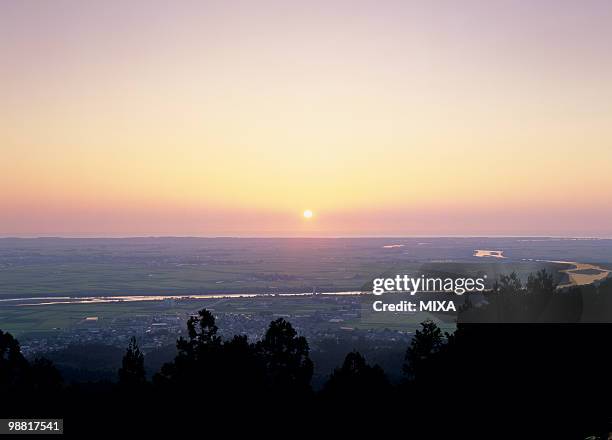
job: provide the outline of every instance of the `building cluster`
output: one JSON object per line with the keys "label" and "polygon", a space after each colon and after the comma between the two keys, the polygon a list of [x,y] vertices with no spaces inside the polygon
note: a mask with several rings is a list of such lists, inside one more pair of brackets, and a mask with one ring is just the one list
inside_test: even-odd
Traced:
{"label": "building cluster", "polygon": [[[334,307],[315,307],[290,313],[275,312],[275,307],[262,307],[255,310],[218,310],[213,306],[209,308],[215,315],[221,336],[228,339],[237,334],[246,335],[251,342],[262,338],[271,321],[280,318],[290,321],[299,334],[307,338],[312,348],[316,348],[317,340],[342,339],[366,340],[370,342],[409,342],[410,332],[387,329],[383,327],[366,327],[358,325],[360,316],[360,303],[357,299],[339,298],[325,298],[326,302],[333,301]],[[131,337],[136,336],[142,349],[145,353],[161,347],[174,344],[179,337],[185,337],[187,321],[196,311],[178,311],[173,307],[164,307],[150,312],[130,315],[121,315],[114,318],[91,316],[84,316],[66,328],[58,328],[49,332],[20,335],[21,348],[25,355],[33,356],[62,349],[72,345],[96,343],[111,345],[123,348],[127,346]]]}

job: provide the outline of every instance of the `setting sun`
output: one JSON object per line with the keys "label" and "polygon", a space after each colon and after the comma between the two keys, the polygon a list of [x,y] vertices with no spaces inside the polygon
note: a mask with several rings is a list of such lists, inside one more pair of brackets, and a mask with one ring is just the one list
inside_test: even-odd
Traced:
{"label": "setting sun", "polygon": [[0,207],[0,236],[303,236],[305,232],[318,236],[492,235],[545,235],[612,236],[612,148],[612,89],[612,2],[545,2],[505,1],[503,9],[488,1],[450,2],[359,2],[359,9],[344,1],[285,2],[278,0],[255,2],[200,1],[173,8],[155,0],[68,2],[64,9],[51,2],[0,1],[0,97]]}

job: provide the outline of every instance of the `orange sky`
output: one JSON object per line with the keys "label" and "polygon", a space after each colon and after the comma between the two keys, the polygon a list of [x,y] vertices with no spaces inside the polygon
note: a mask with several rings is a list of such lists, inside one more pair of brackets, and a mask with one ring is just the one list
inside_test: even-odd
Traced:
{"label": "orange sky", "polygon": [[[0,155],[0,235],[454,235],[612,235],[612,61],[611,7],[599,2],[570,4],[468,1],[460,9],[455,2],[308,2],[196,2],[186,2],[179,8],[167,2],[37,2],[7,1],[0,4]],[[300,214],[309,207],[317,215],[308,221]]]}

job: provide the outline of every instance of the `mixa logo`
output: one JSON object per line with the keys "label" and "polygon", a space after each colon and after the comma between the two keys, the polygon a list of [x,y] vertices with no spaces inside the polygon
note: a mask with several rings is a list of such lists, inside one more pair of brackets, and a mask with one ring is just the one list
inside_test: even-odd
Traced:
{"label": "mixa logo", "polygon": [[439,301],[435,300],[427,301],[421,301],[417,302],[404,300],[396,303],[391,303],[387,304],[382,301],[375,301],[373,304],[373,310],[377,312],[456,312],[457,310],[453,301]]}
{"label": "mixa logo", "polygon": [[420,310],[423,311],[442,312],[446,312],[450,311],[457,312],[453,301],[420,301]]}

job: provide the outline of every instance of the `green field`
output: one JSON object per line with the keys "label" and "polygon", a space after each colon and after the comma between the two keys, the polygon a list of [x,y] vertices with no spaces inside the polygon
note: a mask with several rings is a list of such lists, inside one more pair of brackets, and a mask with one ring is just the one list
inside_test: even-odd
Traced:
{"label": "green field", "polygon": [[17,335],[28,333],[49,333],[84,326],[86,317],[98,317],[97,323],[86,323],[88,328],[113,326],[127,318],[143,316],[171,316],[184,317],[203,308],[219,313],[253,314],[269,316],[270,320],[276,315],[296,316],[313,314],[318,311],[334,312],[340,307],[332,298],[292,297],[278,297],[266,298],[258,297],[256,298],[210,299],[194,299],[175,301],[169,306],[167,302],[155,301],[79,304],[58,304],[34,306],[8,306],[0,308],[0,317],[1,329]]}
{"label": "green field", "polygon": [[[14,298],[74,296],[175,295],[257,293],[333,292],[370,290],[372,278],[405,274],[434,273],[438,275],[479,276],[487,274],[492,281],[500,275],[516,271],[522,279],[545,267],[555,274],[557,283],[565,282],[567,276],[559,271],[568,265],[535,262],[539,259],[601,262],[602,267],[610,267],[612,241],[522,240],[515,238],[373,238],[343,239],[275,239],[183,238],[76,239],[0,239],[0,299]],[[79,326],[87,316],[98,316],[97,325],[113,325],[132,316],[162,314],[186,315],[203,307],[214,308],[221,313],[250,313],[258,315],[306,315],[338,306],[338,302],[319,298],[277,298],[273,300],[261,298],[216,299],[177,301],[170,307],[162,302],[63,304],[40,306],[19,306],[0,300],[0,328],[19,334],[30,332],[51,332]],[[356,328],[375,328],[398,326],[391,322],[345,317],[341,325]],[[474,249],[502,249],[505,259],[473,257]]]}
{"label": "green field", "polygon": [[[136,238],[125,239],[0,239],[0,297],[12,297],[159,294],[310,292],[315,288],[320,292],[359,290],[374,278],[383,274],[418,268],[422,264],[435,263],[447,266],[445,270],[453,272],[452,264],[472,265],[475,271],[481,270],[492,274],[516,270],[522,273],[533,272],[544,265],[525,258],[605,263],[612,260],[612,241],[605,240],[584,244],[580,242],[527,242],[516,239],[470,238],[453,239],[447,238],[275,239]],[[505,259],[473,258],[474,249],[504,249]],[[401,247],[388,248],[394,243]]]}

